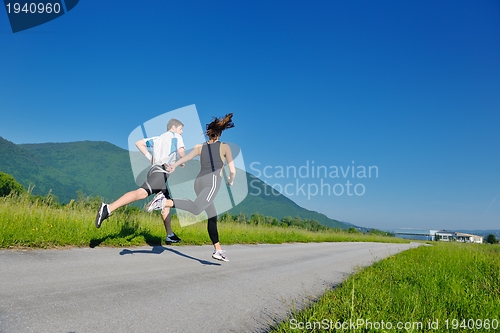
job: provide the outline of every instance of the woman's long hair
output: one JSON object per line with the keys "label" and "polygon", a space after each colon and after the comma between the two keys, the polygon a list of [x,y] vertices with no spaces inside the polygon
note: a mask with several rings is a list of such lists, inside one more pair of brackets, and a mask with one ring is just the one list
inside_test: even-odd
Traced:
{"label": "woman's long hair", "polygon": [[206,125],[206,132],[205,132],[209,139],[215,139],[219,137],[223,131],[229,128],[233,128],[234,124],[232,120],[233,113],[228,113],[223,117],[219,118],[215,117],[213,117],[213,119],[210,123]]}

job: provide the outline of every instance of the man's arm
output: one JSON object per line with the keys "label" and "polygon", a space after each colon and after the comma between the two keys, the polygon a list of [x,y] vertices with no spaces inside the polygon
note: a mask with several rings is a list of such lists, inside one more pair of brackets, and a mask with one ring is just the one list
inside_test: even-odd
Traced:
{"label": "man's arm", "polygon": [[[178,147],[177,152],[179,159],[184,157],[185,155],[185,150],[184,143],[182,135],[179,135],[178,143],[179,145],[179,149]],[[182,162],[181,167],[184,167],[185,165],[185,163],[183,163]]]}
{"label": "man's arm", "polygon": [[180,147],[177,151],[178,154],[180,158],[184,157],[185,155],[185,151],[184,147]]}
{"label": "man's arm", "polygon": [[148,150],[147,148],[146,141],[144,140],[140,140],[135,143],[136,146],[143,155],[152,163],[152,156]]}
{"label": "man's arm", "polygon": [[[179,157],[179,158],[183,158],[185,155],[185,148],[183,147],[181,147],[177,149],[177,153]],[[185,163],[183,163],[179,166],[184,167],[185,165]]]}

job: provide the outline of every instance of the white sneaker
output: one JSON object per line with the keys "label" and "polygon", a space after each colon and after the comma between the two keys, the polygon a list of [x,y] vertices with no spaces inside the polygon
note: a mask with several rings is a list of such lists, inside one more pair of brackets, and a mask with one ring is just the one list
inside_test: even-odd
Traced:
{"label": "white sneaker", "polygon": [[146,210],[148,213],[154,210],[162,210],[165,206],[166,198],[163,193],[164,192],[159,192],[153,199],[153,200],[146,205]]}
{"label": "white sneaker", "polygon": [[227,262],[229,261],[229,260],[226,255],[224,250],[217,250],[213,252],[212,258],[222,261]]}
{"label": "white sneaker", "polygon": [[111,214],[108,209],[108,205],[104,203],[101,203],[99,207],[98,212],[96,216],[95,222],[95,226],[99,229],[101,225],[104,220],[108,218]]}

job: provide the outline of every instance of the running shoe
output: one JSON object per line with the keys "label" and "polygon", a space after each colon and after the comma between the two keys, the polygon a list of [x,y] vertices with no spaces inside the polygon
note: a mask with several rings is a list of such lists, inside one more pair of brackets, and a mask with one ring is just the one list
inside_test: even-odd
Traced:
{"label": "running shoe", "polygon": [[148,213],[154,210],[161,210],[164,208],[166,199],[163,193],[164,192],[159,192],[153,199],[152,201],[147,204],[146,209],[146,210]]}
{"label": "running shoe", "polygon": [[166,239],[166,243],[169,244],[174,243],[178,243],[182,241],[174,232],[173,236],[169,236],[167,235]]}
{"label": "running shoe", "polygon": [[229,260],[226,255],[224,250],[217,250],[213,252],[212,258],[222,261],[227,262],[229,261]]}
{"label": "running shoe", "polygon": [[108,218],[111,214],[110,214],[108,209],[108,205],[104,203],[101,203],[100,208],[99,206],[98,212],[96,216],[95,223],[96,228],[100,228],[101,225],[104,220]]}

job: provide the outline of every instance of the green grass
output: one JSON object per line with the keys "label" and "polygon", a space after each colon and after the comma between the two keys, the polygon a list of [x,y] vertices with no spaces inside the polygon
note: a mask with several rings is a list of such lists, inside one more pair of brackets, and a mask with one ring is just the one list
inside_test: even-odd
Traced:
{"label": "green grass", "polygon": [[[68,246],[86,247],[105,246],[156,245],[164,243],[165,231],[159,212],[148,214],[137,208],[124,207],[116,211],[109,219],[105,220],[100,229],[95,228],[94,221],[97,208],[100,202],[97,198],[76,200],[67,205],[61,206],[51,201],[50,195],[45,197],[34,197],[27,193],[0,197],[0,248],[24,247],[45,248]],[[330,230],[314,232],[299,228],[264,225],[256,225],[234,222],[225,214],[217,224],[222,245],[233,244],[242,244],[304,242],[368,241],[373,242],[409,242],[398,238]],[[181,228],[175,215],[172,222],[173,229],[183,240],[182,244],[200,245],[211,244],[206,227],[206,221]]]}
{"label": "green grass", "polygon": [[[484,244],[442,243],[435,243],[431,246],[424,246],[406,251],[383,260],[351,276],[337,288],[328,292],[320,299],[302,311],[297,311],[286,321],[274,328],[271,332],[327,332],[331,331],[358,332],[489,332],[500,331],[500,246]],[[402,324],[402,329],[397,327],[398,323]],[[344,323],[345,330],[340,326]]]}

